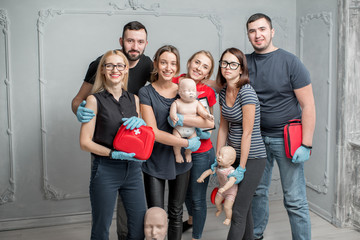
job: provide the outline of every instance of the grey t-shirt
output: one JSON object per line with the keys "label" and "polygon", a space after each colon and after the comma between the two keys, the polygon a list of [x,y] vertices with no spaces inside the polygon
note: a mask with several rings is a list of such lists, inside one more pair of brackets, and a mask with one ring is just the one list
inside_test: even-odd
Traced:
{"label": "grey t-shirt", "polygon": [[261,130],[263,136],[278,137],[283,137],[283,128],[288,121],[292,119],[301,118],[301,109],[293,89],[298,89],[306,86],[311,83],[309,72],[298,58],[294,55],[282,49],[278,49],[274,51],[266,54],[258,54],[254,52],[246,55],[249,71],[250,81],[258,96],[261,108]]}

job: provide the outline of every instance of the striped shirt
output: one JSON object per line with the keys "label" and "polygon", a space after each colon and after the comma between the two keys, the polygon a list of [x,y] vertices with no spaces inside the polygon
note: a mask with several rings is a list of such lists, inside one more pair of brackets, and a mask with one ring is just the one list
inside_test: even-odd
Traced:
{"label": "striped shirt", "polygon": [[222,89],[219,95],[219,103],[222,108],[221,113],[224,118],[228,121],[229,125],[229,129],[227,139],[227,145],[231,146],[235,149],[237,154],[237,158],[240,158],[241,152],[241,140],[243,132],[243,128],[242,124],[243,120],[242,106],[249,104],[255,104],[255,119],[251,139],[251,144],[249,153],[248,158],[266,158],[266,153],[264,144],[262,138],[260,128],[260,106],[258,98],[255,91],[250,84],[245,84],[239,91],[236,97],[235,101],[234,106],[230,107],[226,105],[226,91],[227,87]]}

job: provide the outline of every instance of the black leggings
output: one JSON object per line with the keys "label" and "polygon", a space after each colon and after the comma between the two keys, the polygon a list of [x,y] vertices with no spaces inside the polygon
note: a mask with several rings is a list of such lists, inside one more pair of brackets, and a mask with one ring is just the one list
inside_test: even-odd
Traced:
{"label": "black leggings", "polygon": [[[168,216],[169,220],[168,231],[168,239],[175,240],[181,240],[182,234],[182,224],[183,208],[183,204],[185,200],[188,183],[189,181],[190,171],[187,171],[186,173],[179,175],[173,180],[168,180],[169,195],[168,196]],[[146,197],[148,208],[156,206],[164,209],[165,188],[165,184],[166,180],[157,178],[144,173],[144,182]]]}
{"label": "black leggings", "polygon": [[246,170],[243,181],[239,183],[238,190],[233,207],[233,212],[232,216],[231,225],[227,238],[227,240],[239,239],[248,240],[253,240],[253,221],[251,207],[252,198],[255,191],[262,177],[264,170],[266,162],[266,158],[261,159],[248,159],[246,166]]}

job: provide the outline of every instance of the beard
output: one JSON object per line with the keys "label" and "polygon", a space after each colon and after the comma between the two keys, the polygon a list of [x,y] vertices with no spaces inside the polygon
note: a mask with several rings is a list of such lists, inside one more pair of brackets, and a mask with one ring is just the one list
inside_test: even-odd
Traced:
{"label": "beard", "polygon": [[135,51],[136,50],[130,51],[126,51],[126,50],[125,48],[123,52],[125,56],[126,56],[129,61],[137,61],[143,54],[143,52]]}

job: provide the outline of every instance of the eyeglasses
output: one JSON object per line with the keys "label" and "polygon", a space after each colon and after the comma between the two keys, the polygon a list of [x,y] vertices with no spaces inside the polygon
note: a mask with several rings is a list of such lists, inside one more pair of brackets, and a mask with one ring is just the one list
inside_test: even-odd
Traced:
{"label": "eyeglasses", "polygon": [[226,61],[221,61],[220,59],[219,64],[220,68],[227,68],[228,65],[231,68],[229,69],[235,70],[242,64],[235,62],[230,62],[230,63]]}
{"label": "eyeglasses", "polygon": [[126,67],[126,65],[124,64],[119,64],[115,65],[110,63],[107,63],[102,66],[104,66],[106,70],[111,71],[116,67],[117,70],[119,71],[123,71]]}

